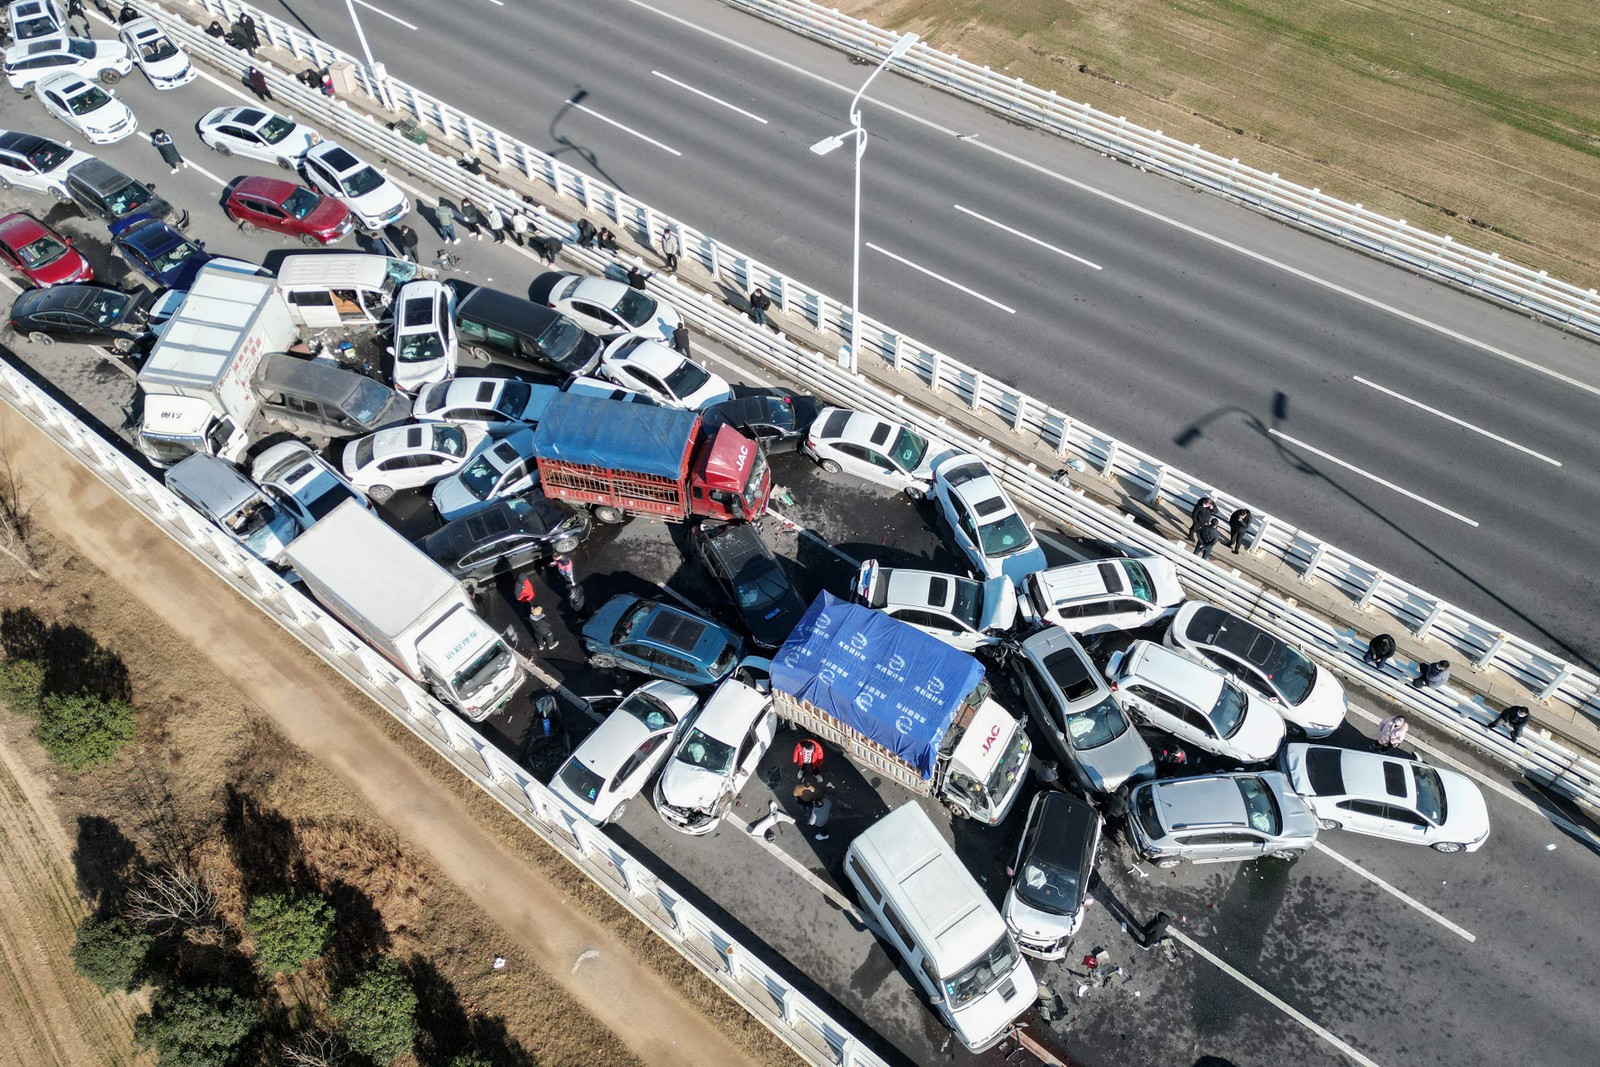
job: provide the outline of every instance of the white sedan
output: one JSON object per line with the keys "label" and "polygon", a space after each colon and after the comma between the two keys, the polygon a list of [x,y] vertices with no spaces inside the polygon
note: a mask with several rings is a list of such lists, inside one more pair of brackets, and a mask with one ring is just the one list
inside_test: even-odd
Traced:
{"label": "white sedan", "polygon": [[673,751],[672,739],[692,720],[700,700],[692,691],[672,681],[654,680],[638,688],[621,701],[557,771],[550,784],[551,790],[595,825],[604,825],[622,818],[627,800],[639,794]]}
{"label": "white sedan", "polygon": [[456,472],[468,461],[488,435],[481,426],[435,423],[427,425],[403,425],[384,429],[346,444],[342,463],[344,474],[351,483],[378,503],[386,502],[396,491],[426,487]]}
{"label": "white sedan", "polygon": [[187,84],[195,79],[197,74],[187,55],[161,28],[153,18],[142,17],[123,24],[119,29],[118,37],[128,50],[133,60],[157,90],[170,90]]}
{"label": "white sedan", "polygon": [[1486,805],[1477,786],[1463,775],[1390,754],[1293,743],[1281,755],[1281,767],[1296,792],[1307,801],[1323,830],[1341,830],[1429,846],[1438,852],[1451,854],[1478,850],[1491,833]]}
{"label": "white sedan", "polygon": [[424,386],[419,392],[413,407],[413,417],[419,421],[443,421],[481,425],[494,434],[537,423],[551,399],[562,391],[559,387],[505,378],[472,377],[447,379]]}
{"label": "white sedan", "polygon": [[235,155],[275,163],[285,170],[294,170],[299,160],[314,146],[322,142],[322,136],[315,131],[288,118],[257,106],[232,106],[213,109],[200,119],[196,127],[199,138],[208,147],[222,156]]}
{"label": "white sedan", "polygon": [[829,406],[817,414],[800,449],[830,473],[844,472],[903,493],[912,500],[922,500],[931,491],[933,463],[949,450],[944,443],[925,438],[905,426],[887,421],[870,414]]}
{"label": "white sedan", "polygon": [[1003,577],[1020,587],[1028,576],[1047,567],[1047,559],[1028,526],[982,459],[969,453],[957,453],[940,460],[934,467],[934,494],[942,514],[957,543],[978,576],[985,580]]}
{"label": "white sedan", "polygon": [[654,798],[657,811],[669,827],[696,836],[709,833],[733,807],[733,803],[775,738],[777,720],[769,691],[740,679],[741,671],[721,683],[691,727],[683,735],[657,782]]}
{"label": "white sedan", "polygon": [[308,530],[345,500],[353,499],[370,511],[372,505],[343,477],[302,441],[290,440],[268,447],[251,464],[251,478],[266,490]]}
{"label": "white sedan", "polygon": [[372,231],[379,231],[409,214],[412,206],[404,193],[378,170],[338,143],[323,141],[307,151],[300,161],[302,172],[312,187],[344,203],[359,224]]}
{"label": "white sedan", "polygon": [[880,566],[876,560],[868,560],[859,568],[855,589],[856,600],[925,632],[954,648],[969,652],[1003,642],[1016,619],[1018,600],[1015,587],[1003,577],[985,582],[943,573]]}
{"label": "white sedan", "polygon": [[114,84],[131,71],[133,65],[125,45],[110,41],[97,41],[60,35],[48,35],[13,45],[4,52],[4,72],[11,87],[19,91],[25,90],[42,79],[56,73],[73,73],[85,78],[97,78],[105,84]]}
{"label": "white sedan", "polygon": [[611,279],[560,272],[549,272],[535,279],[530,288],[530,299],[541,302],[573,319],[588,332],[607,337],[625,334],[647,337],[670,344],[676,329],[682,322],[680,312],[647,293]]}
{"label": "white sedan", "polygon": [[438,281],[419,279],[408,282],[399,289],[394,301],[394,337],[389,352],[394,357],[393,384],[397,390],[412,394],[425,385],[438,382],[453,375],[457,369],[458,337],[454,314],[455,292]]}
{"label": "white sedan", "polygon": [[624,336],[610,343],[603,352],[599,372],[604,377],[626,388],[640,392],[667,406],[698,410],[731,397],[731,388],[725,380],[707,371],[665,344],[642,337]]}
{"label": "white sedan", "polygon": [[137,131],[138,125],[135,114],[110,91],[73,73],[59,73],[40,80],[35,86],[35,91],[45,109],[61,121],[81,133],[91,144],[109,144],[122,140]]}

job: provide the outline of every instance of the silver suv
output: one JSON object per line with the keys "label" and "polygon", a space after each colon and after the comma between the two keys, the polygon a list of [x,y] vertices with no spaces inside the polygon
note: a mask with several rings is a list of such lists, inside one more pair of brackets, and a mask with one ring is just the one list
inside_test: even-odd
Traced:
{"label": "silver suv", "polygon": [[1173,867],[1182,862],[1220,862],[1250,860],[1265,856],[1293,861],[1311,847],[1317,836],[1317,819],[1305,801],[1294,792],[1286,776],[1279,772],[1221,774],[1154,781],[1138,786],[1130,796],[1128,824],[1130,839],[1142,859],[1153,860],[1158,867]]}

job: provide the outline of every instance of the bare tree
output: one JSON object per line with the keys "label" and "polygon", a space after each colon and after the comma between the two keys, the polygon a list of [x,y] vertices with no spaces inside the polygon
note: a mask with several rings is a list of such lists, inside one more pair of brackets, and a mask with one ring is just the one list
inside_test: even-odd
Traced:
{"label": "bare tree", "polygon": [[323,1030],[302,1031],[279,1046],[283,1062],[290,1067],[338,1067],[348,1061],[351,1053],[349,1047],[337,1033]]}
{"label": "bare tree", "polygon": [[169,864],[144,873],[138,885],[129,891],[126,898],[126,914],[148,926],[179,925],[191,939],[201,943],[217,943],[222,939],[223,927],[216,915],[217,901],[215,894],[200,875],[187,865]]}
{"label": "bare tree", "polygon": [[10,559],[35,580],[43,580],[43,574],[38,570],[32,540],[31,504],[25,497],[24,488],[15,471],[7,443],[0,439],[0,555]]}

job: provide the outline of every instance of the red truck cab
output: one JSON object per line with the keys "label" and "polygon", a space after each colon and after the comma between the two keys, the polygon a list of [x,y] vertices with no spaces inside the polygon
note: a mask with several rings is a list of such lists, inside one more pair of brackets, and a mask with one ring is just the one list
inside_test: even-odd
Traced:
{"label": "red truck cab", "polygon": [[696,515],[720,521],[754,521],[765,512],[772,483],[767,459],[758,443],[730,426],[724,425],[716,430],[707,447],[702,447],[694,465],[691,480],[692,511]]}

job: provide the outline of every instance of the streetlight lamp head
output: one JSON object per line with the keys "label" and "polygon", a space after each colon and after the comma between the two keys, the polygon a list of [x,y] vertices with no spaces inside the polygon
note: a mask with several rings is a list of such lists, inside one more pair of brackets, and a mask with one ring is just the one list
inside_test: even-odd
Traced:
{"label": "streetlight lamp head", "polygon": [[820,156],[826,156],[841,146],[843,142],[843,135],[836,135],[824,139],[810,146],[810,151]]}
{"label": "streetlight lamp head", "polygon": [[915,33],[907,33],[899,37],[890,50],[888,56],[891,60],[903,56],[919,39],[919,35]]}

